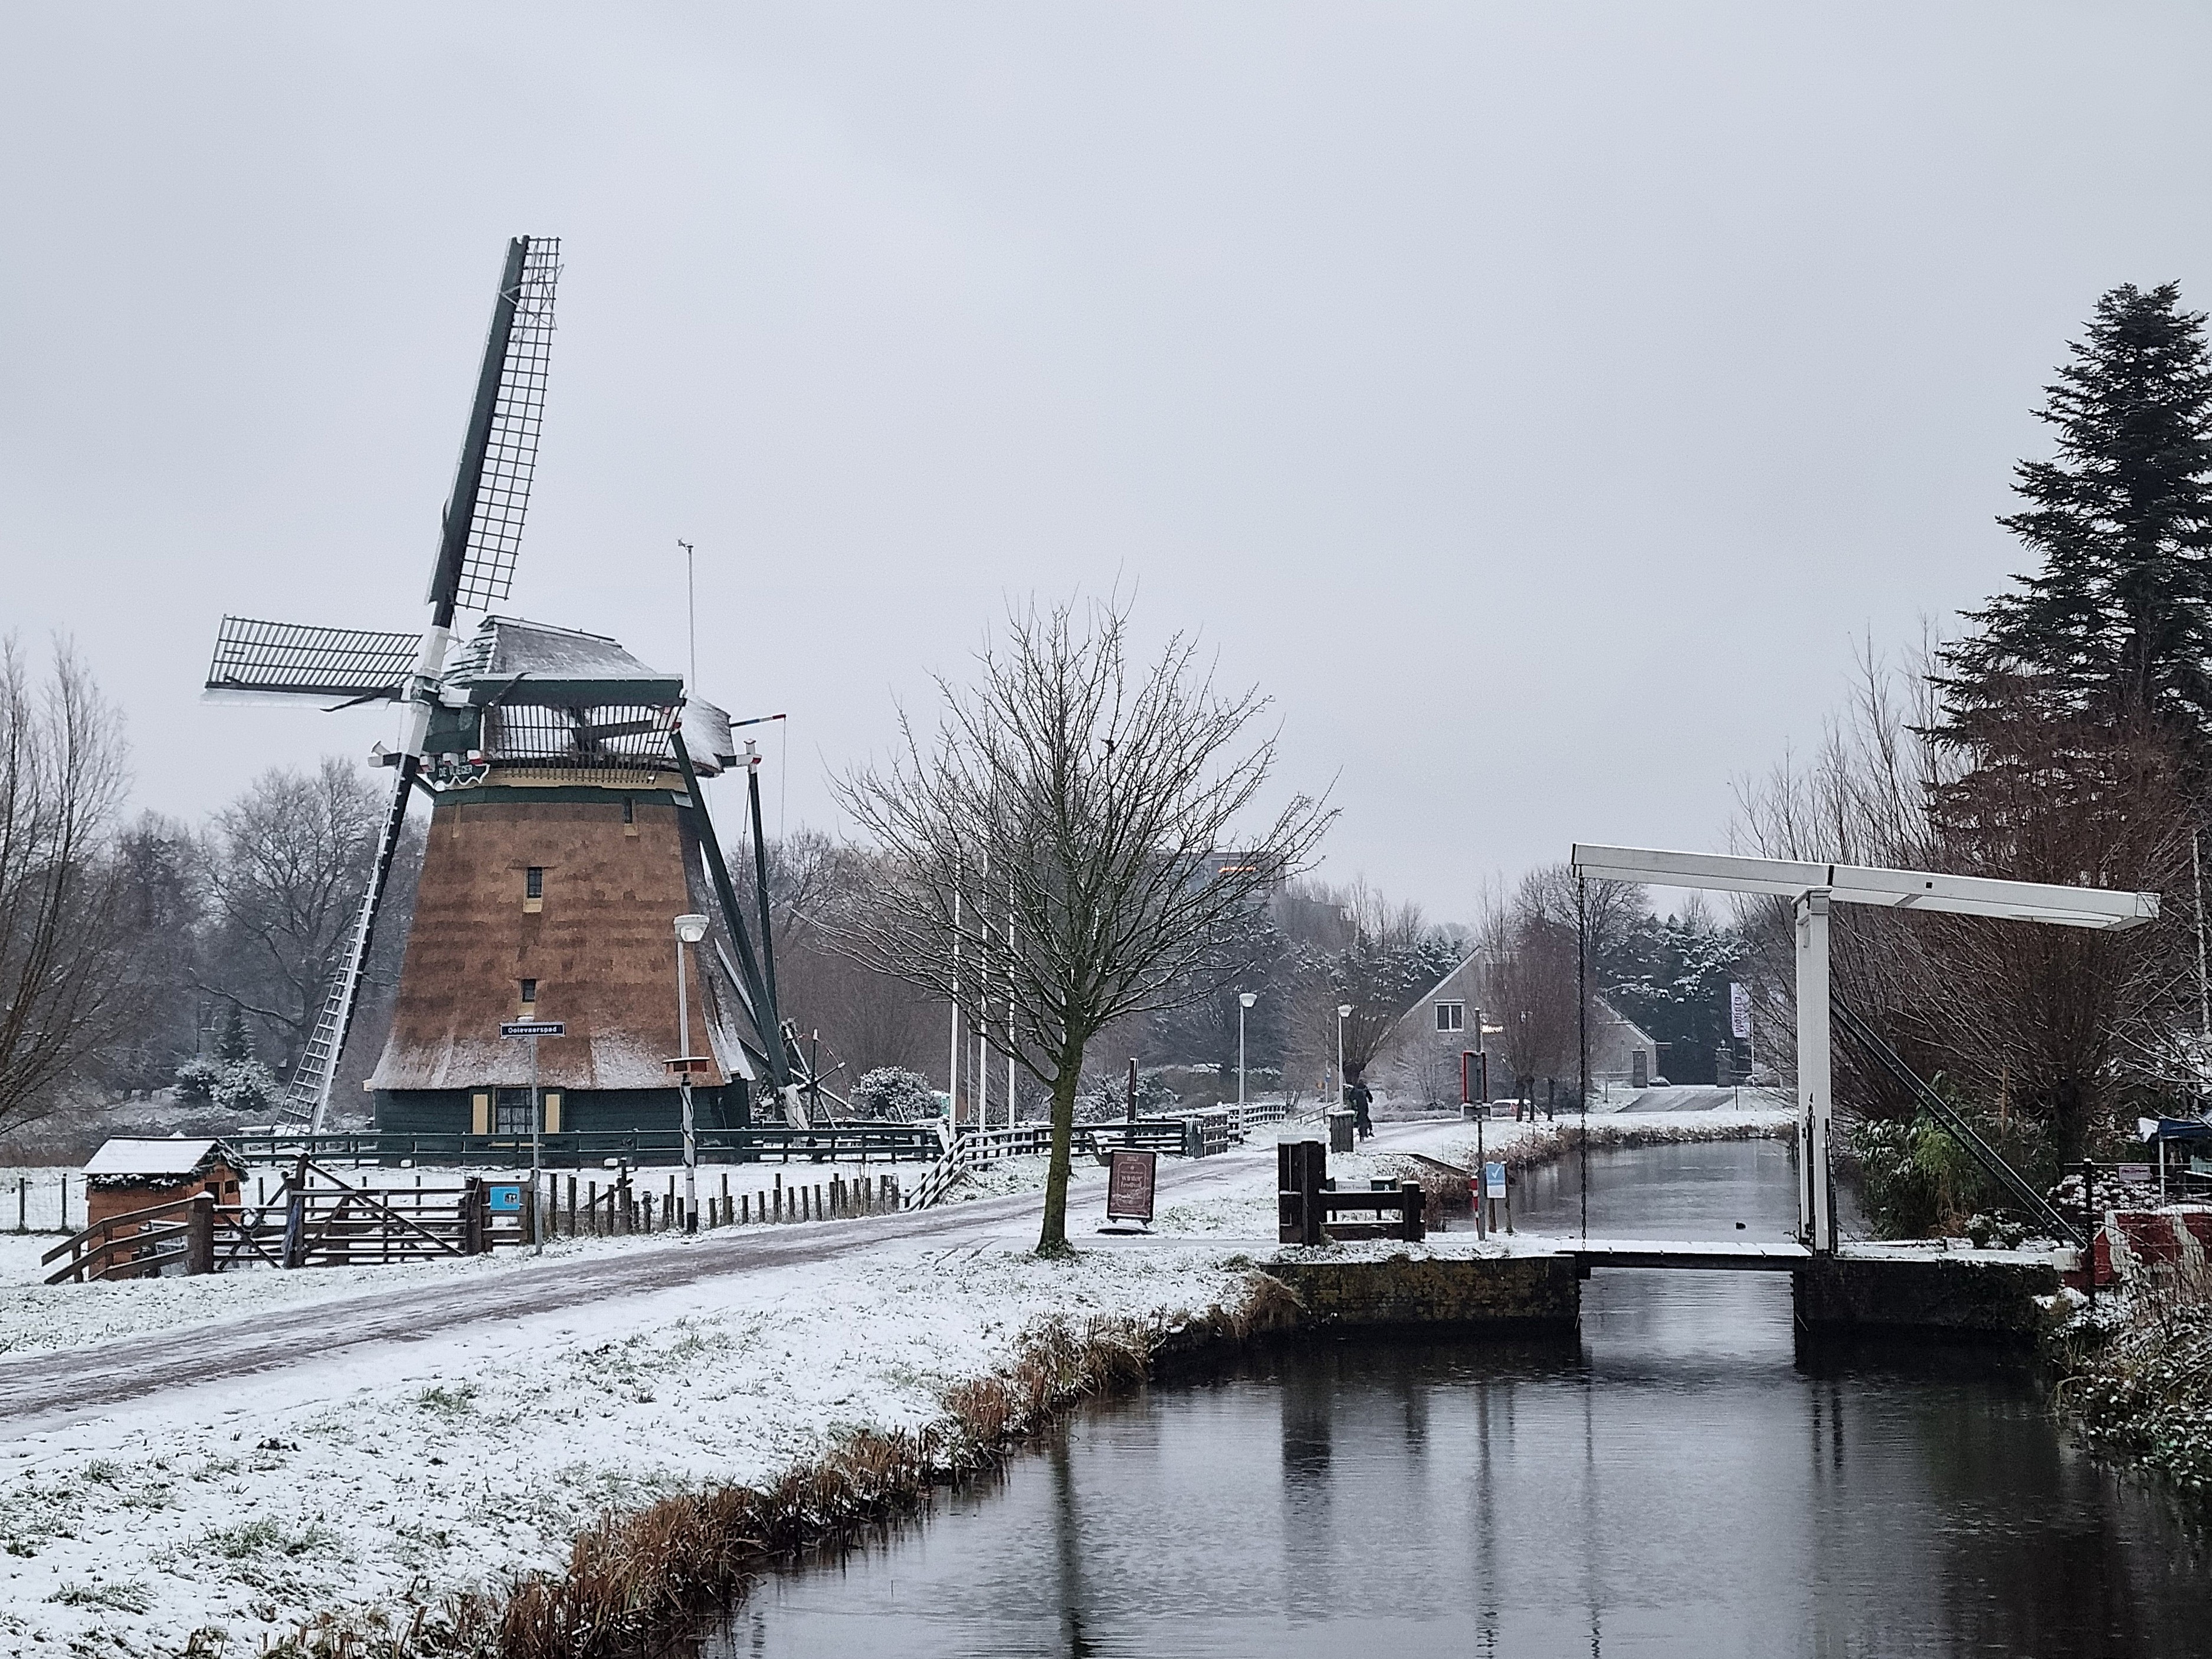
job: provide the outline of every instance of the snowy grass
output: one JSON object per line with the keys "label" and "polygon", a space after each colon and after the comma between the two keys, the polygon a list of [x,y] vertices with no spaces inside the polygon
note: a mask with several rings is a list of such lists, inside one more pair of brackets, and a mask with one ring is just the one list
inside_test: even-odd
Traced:
{"label": "snowy grass", "polygon": [[[252,1379],[179,1389],[92,1420],[20,1432],[0,1456],[0,1647],[22,1653],[167,1654],[192,1642],[246,1654],[329,1611],[377,1604],[402,1623],[447,1592],[562,1569],[579,1534],[606,1516],[731,1483],[762,1486],[866,1432],[916,1434],[944,1421],[949,1391],[1018,1363],[1022,1334],[1050,1321],[1142,1320],[1218,1304],[1242,1278],[1223,1250],[1164,1245],[1049,1263],[997,1243],[955,1249],[892,1242],[827,1264],[717,1277],[666,1291],[318,1358]],[[326,1274],[268,1275],[296,1284]],[[179,1279],[163,1291],[222,1282]],[[375,1269],[380,1286],[404,1270]]]}
{"label": "snowy grass", "polygon": [[2093,1450],[2137,1464],[2173,1485],[2204,1514],[2212,1512],[2212,1275],[2136,1279],[2121,1293],[2105,1296],[2093,1316],[2078,1291],[2065,1293],[2074,1316],[2056,1351],[2063,1374],[2056,1395]]}

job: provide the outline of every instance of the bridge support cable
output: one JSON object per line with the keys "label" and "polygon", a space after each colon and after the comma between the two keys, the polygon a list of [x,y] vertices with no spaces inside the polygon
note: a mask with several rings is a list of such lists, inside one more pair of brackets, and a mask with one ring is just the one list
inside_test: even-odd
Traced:
{"label": "bridge support cable", "polygon": [[1958,1112],[1908,1066],[1886,1040],[1838,1000],[1833,1005],[1834,1019],[1865,1051],[1910,1091],[1918,1103],[2051,1236],[2087,1248],[2081,1230],[2067,1219]]}

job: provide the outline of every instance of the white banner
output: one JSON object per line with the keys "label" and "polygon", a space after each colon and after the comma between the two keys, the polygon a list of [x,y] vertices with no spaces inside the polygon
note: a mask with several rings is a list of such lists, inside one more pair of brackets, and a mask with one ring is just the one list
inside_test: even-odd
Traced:
{"label": "white banner", "polygon": [[1750,998],[1747,987],[1732,982],[1729,987],[1732,1036],[1737,1040],[1748,1040],[1751,1036],[1750,1016]]}

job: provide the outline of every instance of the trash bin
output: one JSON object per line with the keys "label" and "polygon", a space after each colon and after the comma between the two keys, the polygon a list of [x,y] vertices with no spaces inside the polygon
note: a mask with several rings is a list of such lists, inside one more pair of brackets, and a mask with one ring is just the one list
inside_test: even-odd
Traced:
{"label": "trash bin", "polygon": [[1333,1153],[1350,1153],[1354,1151],[1356,1115],[1350,1109],[1334,1109],[1327,1113],[1329,1151]]}

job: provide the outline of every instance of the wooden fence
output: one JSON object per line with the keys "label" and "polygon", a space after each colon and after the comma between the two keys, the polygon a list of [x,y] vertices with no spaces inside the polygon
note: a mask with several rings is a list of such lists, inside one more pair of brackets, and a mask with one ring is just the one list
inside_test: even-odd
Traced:
{"label": "wooden fence", "polygon": [[[224,1142],[251,1163],[280,1163],[301,1155],[325,1162],[512,1169],[532,1164],[530,1136],[374,1132],[316,1133],[282,1132],[226,1135]],[[824,1125],[802,1129],[782,1126],[700,1129],[695,1136],[697,1159],[702,1164],[929,1162],[941,1153],[935,1126],[931,1123],[861,1122]],[[685,1149],[679,1130],[554,1132],[538,1137],[537,1163],[541,1168],[586,1169],[614,1161],[630,1166],[680,1166]]]}
{"label": "wooden fence", "polygon": [[[602,1237],[692,1229],[678,1177],[672,1175],[659,1194],[626,1173],[605,1182],[576,1175],[547,1174],[535,1188],[526,1188],[524,1229],[526,1235],[533,1217],[544,1217],[545,1237]],[[732,1194],[726,1170],[700,1181],[697,1224],[704,1228],[842,1218],[897,1211],[902,1205],[902,1184],[893,1173],[854,1178],[837,1173],[823,1182],[787,1182],[780,1172],[769,1189]]]}

